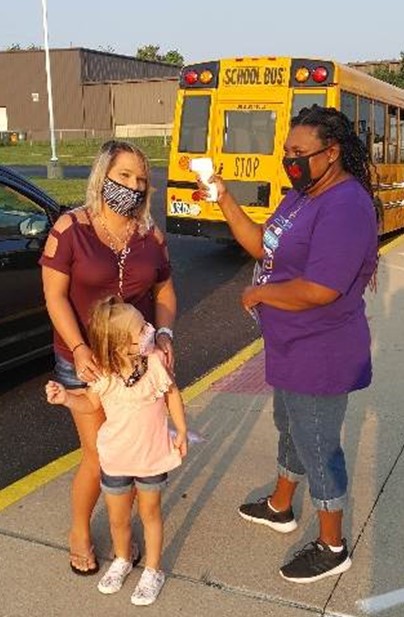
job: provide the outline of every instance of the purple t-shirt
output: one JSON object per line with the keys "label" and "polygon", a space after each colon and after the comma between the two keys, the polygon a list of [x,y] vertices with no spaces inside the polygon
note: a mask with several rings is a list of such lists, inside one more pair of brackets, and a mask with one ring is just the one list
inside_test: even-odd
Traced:
{"label": "purple t-shirt", "polygon": [[341,295],[332,304],[302,311],[286,311],[262,304],[258,306],[266,353],[266,381],[275,387],[299,393],[314,395],[333,395],[367,387],[371,380],[370,335],[366,317],[363,293],[375,269],[377,258],[377,221],[371,198],[356,179],[348,179],[314,198],[307,197],[302,203],[300,193],[290,190],[273,216],[269,218],[264,227],[264,244],[273,248],[272,263],[264,263],[271,272],[270,279],[272,283],[291,280],[300,277],[338,291]]}

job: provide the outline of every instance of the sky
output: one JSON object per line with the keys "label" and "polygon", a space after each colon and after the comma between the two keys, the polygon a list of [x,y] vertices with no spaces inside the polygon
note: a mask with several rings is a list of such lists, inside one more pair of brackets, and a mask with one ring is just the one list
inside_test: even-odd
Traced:
{"label": "sky", "polygon": [[[201,0],[113,0],[47,0],[49,42],[50,48],[83,47],[98,49],[112,47],[117,54],[134,55],[142,45],[159,45],[161,54],[173,49],[180,51],[187,63],[230,57],[266,55],[275,56],[318,57],[342,62],[399,58],[404,48],[404,0],[339,0],[335,3],[323,0]],[[5,49],[14,43],[25,47],[30,44],[43,45],[42,0],[0,0],[0,49]]]}

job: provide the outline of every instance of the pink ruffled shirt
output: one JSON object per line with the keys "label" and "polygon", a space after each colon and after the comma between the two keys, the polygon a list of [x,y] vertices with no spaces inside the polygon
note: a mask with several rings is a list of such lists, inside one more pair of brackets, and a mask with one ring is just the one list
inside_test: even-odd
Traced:
{"label": "pink ruffled shirt", "polygon": [[128,388],[118,376],[102,377],[89,387],[100,397],[105,411],[106,420],[99,430],[97,438],[97,448],[102,469],[106,474],[114,476],[130,476],[147,477],[170,471],[181,464],[180,452],[174,446],[168,430],[168,412],[165,402],[164,394],[169,390],[172,381],[163,364],[163,353],[156,349],[148,357],[148,370],[134,386]]}

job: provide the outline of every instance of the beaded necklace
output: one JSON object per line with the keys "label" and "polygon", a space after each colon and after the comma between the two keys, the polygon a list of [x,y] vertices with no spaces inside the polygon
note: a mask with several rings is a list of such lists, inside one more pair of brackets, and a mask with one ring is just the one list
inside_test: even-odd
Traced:
{"label": "beaded necklace", "polygon": [[148,367],[148,360],[147,356],[140,356],[140,362],[135,365],[132,373],[126,379],[122,377],[122,379],[126,387],[131,387],[137,383],[140,379],[146,372]]}
{"label": "beaded necklace", "polygon": [[[129,220],[126,226],[125,238],[123,239],[118,236],[110,230],[108,228],[103,217],[99,214],[98,219],[108,241],[109,247],[115,255],[117,259],[118,271],[118,295],[123,298],[123,282],[125,263],[131,249],[128,245],[130,239],[134,231],[134,222]],[[116,242],[123,243],[123,248],[119,249]]]}

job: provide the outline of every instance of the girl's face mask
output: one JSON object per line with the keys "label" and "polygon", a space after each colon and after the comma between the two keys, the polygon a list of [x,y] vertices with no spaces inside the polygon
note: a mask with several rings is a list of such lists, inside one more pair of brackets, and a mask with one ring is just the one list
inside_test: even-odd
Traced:
{"label": "girl's face mask", "polygon": [[142,355],[146,355],[152,352],[154,348],[155,344],[155,329],[150,323],[146,322],[139,337],[138,346],[139,344],[139,353]]}
{"label": "girl's face mask", "polygon": [[286,173],[294,189],[300,192],[306,191],[307,189],[312,188],[325,174],[333,163],[329,163],[324,172],[318,178],[313,178],[311,174],[310,163],[310,158],[326,151],[329,147],[329,146],[306,156],[294,157],[284,157],[282,161]]}
{"label": "girl's face mask", "polygon": [[102,197],[110,209],[116,213],[126,217],[135,217],[137,213],[143,205],[146,195],[146,191],[142,190],[134,190],[118,183],[108,177],[105,177],[102,189]]}

